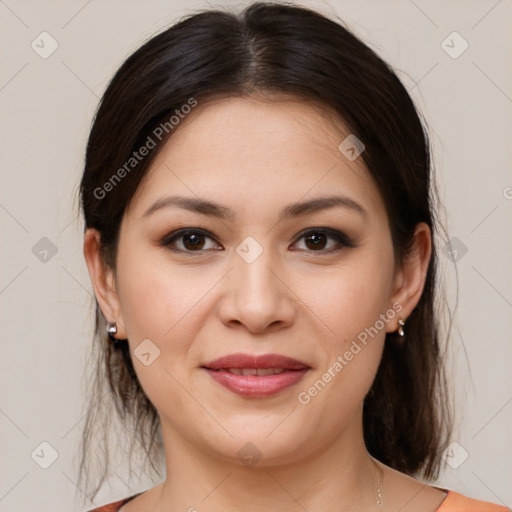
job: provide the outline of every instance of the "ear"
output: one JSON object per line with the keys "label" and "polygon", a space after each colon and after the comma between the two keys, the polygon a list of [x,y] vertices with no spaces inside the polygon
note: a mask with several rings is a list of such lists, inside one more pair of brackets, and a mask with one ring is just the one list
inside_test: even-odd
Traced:
{"label": "ear", "polygon": [[431,232],[429,227],[425,222],[421,222],[416,225],[414,235],[413,245],[410,254],[406,256],[402,268],[397,272],[394,283],[394,290],[391,300],[392,304],[399,304],[403,307],[396,316],[396,321],[388,324],[390,330],[387,332],[392,332],[398,330],[398,319],[406,320],[420,300],[424,287],[429,263],[432,249],[431,236]]}
{"label": "ear", "polygon": [[98,304],[106,320],[111,322],[115,321],[117,325],[117,333],[115,337],[121,339],[126,339],[127,335],[122,315],[120,302],[116,291],[114,270],[106,265],[100,252],[100,233],[95,229],[91,228],[87,228],[84,237],[84,241],[83,252]]}

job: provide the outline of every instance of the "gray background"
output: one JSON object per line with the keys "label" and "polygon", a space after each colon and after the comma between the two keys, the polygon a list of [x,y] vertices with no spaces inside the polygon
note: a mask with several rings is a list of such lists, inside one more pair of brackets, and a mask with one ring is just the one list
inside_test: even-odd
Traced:
{"label": "gray background", "polygon": [[[1,144],[0,220],[2,232],[0,279],[0,304],[1,308],[0,409],[1,446],[0,511],[29,511],[81,510],[73,500],[76,487],[76,458],[85,405],[81,377],[92,334],[92,288],[82,254],[82,219],[76,217],[76,189],[80,178],[85,144],[95,107],[113,72],[141,42],[191,10],[210,5],[201,1],[42,1],[0,0],[1,67],[0,72]],[[441,257],[453,309],[456,271],[459,277],[459,304],[450,340],[449,376],[456,390],[458,419],[451,449],[446,455],[448,464],[437,484],[479,498],[512,506],[512,393],[510,365],[512,361],[512,248],[511,99],[512,0],[452,1],[399,0],[387,1],[302,2],[345,20],[359,36],[394,66],[430,125],[438,183],[447,212],[446,219],[452,244]],[[152,486],[150,480],[128,482],[121,456],[116,473],[88,509]],[[53,449],[58,456],[47,469],[40,467],[52,462]],[[245,5],[239,2],[226,2],[222,5]],[[51,44],[59,46],[50,56]]]}

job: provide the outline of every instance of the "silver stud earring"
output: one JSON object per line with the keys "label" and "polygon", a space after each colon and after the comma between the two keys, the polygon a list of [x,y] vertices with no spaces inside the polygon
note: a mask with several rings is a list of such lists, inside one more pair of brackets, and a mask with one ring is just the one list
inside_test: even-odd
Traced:
{"label": "silver stud earring", "polygon": [[106,332],[111,340],[115,343],[119,341],[114,336],[117,332],[117,326],[115,321],[113,322],[107,322]]}
{"label": "silver stud earring", "polygon": [[399,325],[397,331],[400,337],[404,337],[405,336],[405,332],[403,328],[403,327],[405,324],[405,322],[401,319],[399,319],[398,322]]}

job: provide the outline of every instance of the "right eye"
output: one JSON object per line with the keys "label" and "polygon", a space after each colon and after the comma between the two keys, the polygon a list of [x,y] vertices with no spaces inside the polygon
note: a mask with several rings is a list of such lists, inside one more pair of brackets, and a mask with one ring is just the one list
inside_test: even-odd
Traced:
{"label": "right eye", "polygon": [[178,230],[167,235],[159,244],[174,252],[187,253],[199,253],[203,251],[212,250],[203,248],[206,239],[215,240],[209,233],[204,230],[196,228],[187,228]]}

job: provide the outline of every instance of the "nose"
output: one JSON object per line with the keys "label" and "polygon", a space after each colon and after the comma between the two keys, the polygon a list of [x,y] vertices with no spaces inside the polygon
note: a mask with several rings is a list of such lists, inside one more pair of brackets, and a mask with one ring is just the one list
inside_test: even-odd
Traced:
{"label": "nose", "polygon": [[223,281],[223,290],[221,303],[218,309],[218,314],[222,322],[229,327],[242,326],[253,334],[278,330],[292,325],[297,311],[294,305],[294,292],[281,265],[271,255],[271,249],[264,249],[262,253],[253,261],[244,258],[237,253],[233,254],[233,267]]}

